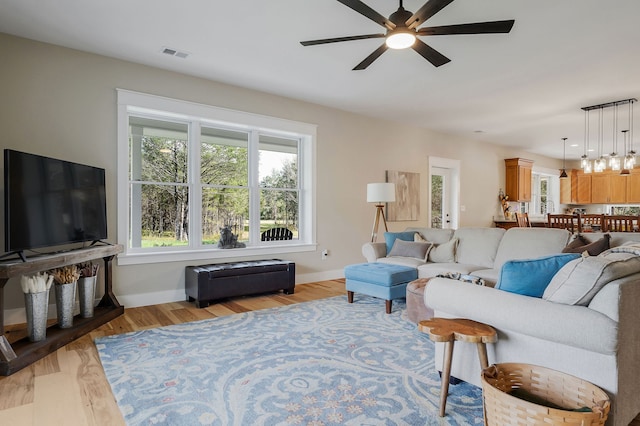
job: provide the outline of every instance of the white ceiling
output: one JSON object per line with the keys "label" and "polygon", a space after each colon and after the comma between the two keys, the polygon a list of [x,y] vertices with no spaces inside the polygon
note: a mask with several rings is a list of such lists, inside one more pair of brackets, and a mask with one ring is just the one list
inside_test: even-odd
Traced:
{"label": "white ceiling", "polygon": [[[580,107],[640,96],[640,0],[456,0],[426,22],[428,26],[511,19],[516,21],[510,34],[439,36],[421,38],[452,61],[437,69],[412,50],[388,51],[363,72],[350,70],[382,43],[380,38],[304,47],[298,41],[384,32],[383,28],[335,0],[117,0],[103,1],[71,0],[0,0],[0,32],[207,78],[376,117],[383,117],[473,139],[518,147],[534,153],[562,158],[562,137],[568,137],[567,159],[578,158],[583,152],[584,114]],[[397,9],[398,0],[363,0],[368,5],[386,17]],[[161,53],[165,47],[190,53],[186,60]],[[415,12],[426,0],[404,0],[405,9]]]}

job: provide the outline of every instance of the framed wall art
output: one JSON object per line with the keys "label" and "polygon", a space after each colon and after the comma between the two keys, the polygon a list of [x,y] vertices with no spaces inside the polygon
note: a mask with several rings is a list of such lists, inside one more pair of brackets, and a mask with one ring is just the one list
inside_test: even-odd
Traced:
{"label": "framed wall art", "polygon": [[386,177],[387,182],[396,184],[396,202],[387,204],[387,221],[418,221],[420,214],[420,174],[411,172],[393,171],[387,170]]}

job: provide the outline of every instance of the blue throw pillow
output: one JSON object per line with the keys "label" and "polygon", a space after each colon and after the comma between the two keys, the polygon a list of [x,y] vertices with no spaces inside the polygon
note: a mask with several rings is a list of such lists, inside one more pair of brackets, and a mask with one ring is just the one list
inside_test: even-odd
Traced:
{"label": "blue throw pillow", "polygon": [[405,232],[385,232],[384,237],[386,245],[386,253],[389,254],[393,246],[396,239],[407,241],[414,241],[414,237],[415,231],[409,231]]}
{"label": "blue throw pillow", "polygon": [[562,254],[547,256],[534,259],[516,260],[508,261],[502,266],[498,282],[495,287],[501,290],[534,297],[542,297],[545,290],[556,273],[567,263],[581,256],[577,253]]}

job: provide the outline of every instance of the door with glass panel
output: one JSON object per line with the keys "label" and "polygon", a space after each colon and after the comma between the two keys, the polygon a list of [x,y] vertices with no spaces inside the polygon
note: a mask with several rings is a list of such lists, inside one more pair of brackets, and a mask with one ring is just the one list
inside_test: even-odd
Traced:
{"label": "door with glass panel", "polygon": [[451,176],[451,170],[447,168],[435,167],[431,167],[431,198],[430,196],[431,204],[430,208],[431,212],[431,228],[448,229],[452,227],[451,206],[452,193]]}

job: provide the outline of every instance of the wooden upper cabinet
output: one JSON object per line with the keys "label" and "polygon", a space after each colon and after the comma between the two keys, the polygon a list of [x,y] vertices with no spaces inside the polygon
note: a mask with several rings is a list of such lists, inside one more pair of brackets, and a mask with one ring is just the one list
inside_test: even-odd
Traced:
{"label": "wooden upper cabinet", "polygon": [[640,169],[632,169],[630,175],[626,177],[627,181],[626,186],[626,203],[640,203]]}
{"label": "wooden upper cabinet", "polygon": [[591,203],[598,204],[603,204],[609,202],[610,194],[610,190],[611,176],[607,173],[602,172],[600,173],[593,173],[591,177]]}
{"label": "wooden upper cabinet", "polygon": [[592,174],[584,174],[581,170],[576,173],[575,197],[574,197],[575,203],[580,204],[587,204],[591,203],[592,189]]}
{"label": "wooden upper cabinet", "polygon": [[609,202],[614,203],[628,203],[627,196],[627,185],[629,181],[629,176],[622,176],[617,172],[611,175],[610,190],[610,198]]}
{"label": "wooden upper cabinet", "polygon": [[531,201],[532,177],[532,171],[533,161],[520,158],[514,158],[510,159],[505,159],[505,165],[506,169],[505,178],[505,194],[509,196],[509,201],[524,202]]}
{"label": "wooden upper cabinet", "polygon": [[[576,204],[600,204],[615,203],[619,204],[640,203],[640,169],[634,169],[629,176],[621,176],[618,171],[607,170],[599,173],[584,174],[582,170],[571,170],[571,203]],[[561,198],[561,203],[567,203],[566,198]],[[561,194],[563,189],[561,180]]]}
{"label": "wooden upper cabinet", "polygon": [[568,177],[560,180],[560,204],[569,204],[573,203],[572,192],[572,184],[575,180],[575,175],[568,170]]}

